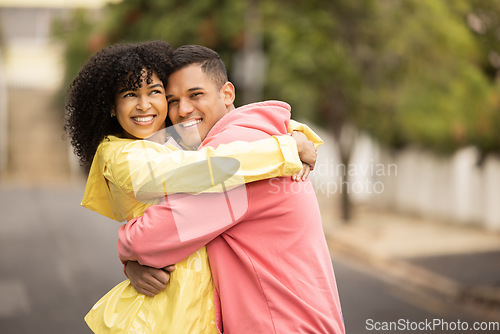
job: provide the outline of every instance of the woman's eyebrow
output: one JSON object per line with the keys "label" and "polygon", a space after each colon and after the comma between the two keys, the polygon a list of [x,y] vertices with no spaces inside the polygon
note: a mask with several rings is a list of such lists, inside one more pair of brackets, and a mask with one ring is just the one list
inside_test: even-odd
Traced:
{"label": "woman's eyebrow", "polygon": [[164,87],[163,84],[159,83],[156,84],[148,86],[150,87],[148,88],[155,88],[159,87],[163,88]]}
{"label": "woman's eyebrow", "polygon": [[[119,94],[123,93],[127,91],[137,91],[137,88],[128,88],[124,87],[118,91]],[[164,88],[163,84],[159,83],[157,84],[156,84],[148,86],[149,89],[154,88],[155,88],[159,87]]]}
{"label": "woman's eyebrow", "polygon": [[125,88],[121,88],[118,92],[118,94],[125,93],[123,92],[130,91],[135,91],[135,89],[131,89],[124,87]]}

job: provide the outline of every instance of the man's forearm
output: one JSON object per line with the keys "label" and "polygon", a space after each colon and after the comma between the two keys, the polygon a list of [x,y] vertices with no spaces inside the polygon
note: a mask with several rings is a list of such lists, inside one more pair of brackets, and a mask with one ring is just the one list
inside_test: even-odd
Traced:
{"label": "man's forearm", "polygon": [[176,195],[168,196],[166,202],[149,207],[145,212],[143,216],[132,220],[120,227],[118,246],[119,256],[122,261],[137,261],[142,264],[158,268],[179,262],[205,245],[229,228],[239,222],[246,212],[248,205],[246,187],[241,186],[224,193],[192,195]]}

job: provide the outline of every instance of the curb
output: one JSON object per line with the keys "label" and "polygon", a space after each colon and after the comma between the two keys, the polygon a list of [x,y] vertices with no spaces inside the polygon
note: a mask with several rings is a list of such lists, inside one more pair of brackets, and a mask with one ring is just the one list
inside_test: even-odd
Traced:
{"label": "curb", "polygon": [[327,242],[332,254],[332,258],[338,256],[364,264],[388,277],[393,283],[404,287],[404,288],[416,290],[423,289],[425,292],[438,295],[448,301],[461,304],[472,308],[485,314],[492,315],[498,319],[500,315],[500,287],[488,286],[468,286],[460,283],[452,279],[408,262],[403,259],[384,257],[375,255],[356,243],[346,238],[331,236],[327,236]]}

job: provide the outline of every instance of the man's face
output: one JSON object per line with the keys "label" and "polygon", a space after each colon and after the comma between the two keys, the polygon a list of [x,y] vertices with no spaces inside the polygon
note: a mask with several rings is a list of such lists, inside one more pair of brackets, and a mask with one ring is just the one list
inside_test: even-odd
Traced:
{"label": "man's face", "polygon": [[197,64],[192,64],[181,69],[170,75],[166,89],[166,94],[168,102],[168,115],[174,125],[175,129],[185,144],[193,148],[198,147],[205,138],[211,129],[228,111],[228,107],[232,105],[234,98],[234,93],[232,98],[228,98],[226,91],[226,84],[220,90],[215,83],[202,70],[201,65]]}

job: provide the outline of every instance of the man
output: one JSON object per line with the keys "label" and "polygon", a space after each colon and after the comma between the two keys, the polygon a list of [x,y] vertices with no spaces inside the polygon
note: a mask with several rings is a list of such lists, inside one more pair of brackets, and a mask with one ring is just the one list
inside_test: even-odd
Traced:
{"label": "man", "polygon": [[[251,183],[220,194],[189,195],[189,201],[177,201],[169,197],[166,203],[150,207],[143,216],[120,228],[118,247],[122,261],[138,261],[142,264],[159,268],[178,262],[200,247],[206,244],[216,290],[215,302],[217,326],[222,333],[345,333],[334,274],[323,231],[316,197],[309,181],[297,183],[287,178],[276,178]],[[289,106],[281,102],[264,102],[235,109],[233,104],[235,96],[234,86],[228,81],[223,63],[215,51],[199,46],[184,46],[173,53],[174,72],[170,75],[166,91],[169,107],[169,116],[183,142],[191,147],[219,145],[237,140],[253,141],[273,135],[289,125],[277,116],[289,113]]]}

